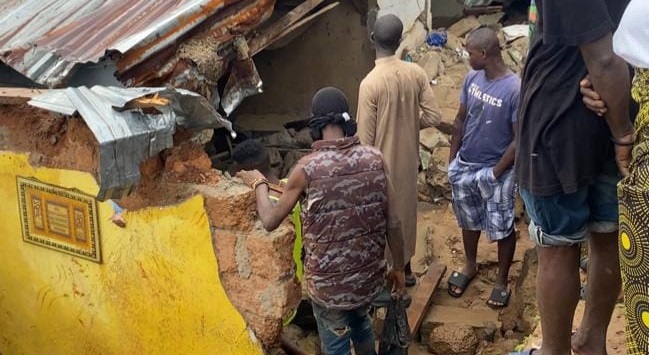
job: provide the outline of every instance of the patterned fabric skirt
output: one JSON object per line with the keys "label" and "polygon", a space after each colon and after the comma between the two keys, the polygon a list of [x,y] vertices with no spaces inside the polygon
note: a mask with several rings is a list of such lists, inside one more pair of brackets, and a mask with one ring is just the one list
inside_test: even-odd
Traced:
{"label": "patterned fabric skirt", "polygon": [[626,345],[628,354],[649,354],[649,69],[637,69],[633,82],[632,94],[635,101],[640,104],[640,110],[635,122],[636,134],[636,143],[633,149],[633,157],[630,168],[630,175],[622,180],[618,187],[618,193],[620,205],[620,224],[619,247],[626,313]]}

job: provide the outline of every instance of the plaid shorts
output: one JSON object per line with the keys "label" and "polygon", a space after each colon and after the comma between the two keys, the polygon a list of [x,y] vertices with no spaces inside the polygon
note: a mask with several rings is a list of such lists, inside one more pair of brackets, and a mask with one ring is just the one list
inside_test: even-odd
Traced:
{"label": "plaid shorts", "polygon": [[449,164],[448,175],[452,190],[452,204],[460,229],[478,231],[485,230],[490,241],[496,241],[506,238],[513,232],[514,224],[515,185],[513,166],[497,179],[493,175],[493,167],[464,162],[458,156]]}

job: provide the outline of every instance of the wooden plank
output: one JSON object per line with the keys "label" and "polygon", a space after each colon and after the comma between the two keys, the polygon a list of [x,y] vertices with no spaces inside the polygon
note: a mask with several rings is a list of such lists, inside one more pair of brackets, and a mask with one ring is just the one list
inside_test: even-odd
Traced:
{"label": "wooden plank", "polygon": [[0,97],[23,98],[29,99],[35,96],[47,91],[47,89],[37,89],[27,88],[5,87],[0,87]]}
{"label": "wooden plank", "polygon": [[446,265],[437,263],[433,263],[429,268],[425,275],[411,296],[413,301],[407,311],[409,325],[411,330],[411,335],[413,338],[417,334],[429,308],[432,300],[432,297],[447,269]]}
{"label": "wooden plank", "polygon": [[309,12],[325,0],[307,0],[289,12],[270,26],[261,30],[261,34],[253,38],[249,42],[249,46],[251,55],[254,55],[271,44],[287,29],[304,17]]}
{"label": "wooden plank", "polygon": [[311,24],[314,19],[318,17],[339,5],[341,2],[335,2],[325,7],[295,24],[290,27],[283,32],[274,39],[266,48],[269,49],[275,49],[280,48],[286,45],[296,38],[308,29],[307,25]]}
{"label": "wooden plank", "polygon": [[22,105],[29,101],[33,97],[47,91],[47,89],[15,88],[17,87],[0,87],[0,105]]}

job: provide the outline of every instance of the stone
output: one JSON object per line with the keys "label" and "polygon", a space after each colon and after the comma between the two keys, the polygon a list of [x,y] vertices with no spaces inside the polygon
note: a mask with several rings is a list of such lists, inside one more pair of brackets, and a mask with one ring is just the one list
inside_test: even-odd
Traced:
{"label": "stone", "polygon": [[290,150],[292,151],[287,152],[283,160],[283,166],[282,170],[280,174],[280,178],[287,177],[292,169],[299,160],[304,156],[308,154],[307,152],[295,150]]}
{"label": "stone", "polygon": [[231,231],[225,231],[215,231],[212,235],[212,242],[215,253],[217,257],[219,272],[224,273],[235,273],[238,271],[236,259],[236,249],[238,234]]}
{"label": "stone", "polygon": [[251,188],[232,180],[228,180],[214,186],[198,185],[195,186],[196,190],[205,196],[205,205],[207,213],[213,228],[218,229],[240,231],[249,231],[253,229],[256,216],[256,207],[255,196]]}
{"label": "stone", "polygon": [[[432,152],[436,148],[442,146],[450,146],[449,138],[435,127],[427,128],[420,131],[420,144],[428,150]],[[428,164],[424,164],[424,166],[428,166]]]}
{"label": "stone", "polygon": [[420,46],[425,43],[426,39],[427,33],[426,29],[424,25],[421,21],[417,20],[410,29],[404,34],[400,45],[396,52],[397,57],[402,58],[403,53],[407,53],[414,50]]}
{"label": "stone", "polygon": [[440,198],[451,199],[451,189],[448,180],[448,158],[450,154],[450,147],[446,146],[447,147],[439,147],[434,150],[429,164],[426,170],[426,181],[431,190],[429,191],[432,193],[431,197],[436,198]]}
{"label": "stone", "polygon": [[310,148],[313,141],[310,134],[310,130],[308,129],[303,129],[295,133],[294,137],[296,142],[299,147],[304,148]]}
{"label": "stone", "polygon": [[427,75],[429,81],[433,79],[437,78],[440,72],[440,66],[443,65],[441,56],[439,52],[432,50],[430,50],[421,57],[417,63],[423,68]]}
{"label": "stone", "polygon": [[450,49],[454,51],[458,48],[464,48],[464,44],[463,40],[459,37],[449,32],[447,32],[447,43],[445,44],[445,48]]}
{"label": "stone", "polygon": [[472,355],[476,353],[479,341],[473,329],[469,325],[453,324],[444,324],[435,328],[425,340],[429,350],[432,354],[439,355]]}
{"label": "stone", "polygon": [[256,275],[270,279],[282,279],[291,276],[294,272],[294,261],[292,255],[295,237],[295,232],[289,222],[286,222],[273,232],[267,232],[262,229],[256,229],[246,235],[244,247],[249,255],[255,254],[255,258],[249,258],[249,265],[251,272]]}
{"label": "stone", "polygon": [[484,26],[493,26],[499,24],[499,23],[505,15],[505,13],[503,12],[497,12],[497,13],[481,15],[478,18],[479,23]]}
{"label": "stone", "polygon": [[434,305],[430,310],[428,314],[424,319],[422,327],[422,334],[426,328],[434,329],[437,326],[443,324],[454,324],[465,325],[474,328],[484,328],[493,325],[500,325],[498,312],[488,308],[480,309],[471,309],[460,307],[445,306],[439,305]]}
{"label": "stone", "polygon": [[475,16],[468,16],[450,26],[447,31],[451,33],[457,37],[462,37],[471,31],[481,26],[481,24]]}

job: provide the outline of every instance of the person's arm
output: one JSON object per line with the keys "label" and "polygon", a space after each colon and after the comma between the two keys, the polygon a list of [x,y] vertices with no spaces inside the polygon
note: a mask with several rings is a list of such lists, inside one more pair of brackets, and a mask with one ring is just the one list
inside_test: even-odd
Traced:
{"label": "person's arm", "polygon": [[512,141],[505,151],[503,155],[492,170],[495,178],[497,179],[514,164],[515,158],[515,153],[517,137],[518,125],[517,121],[518,119],[518,111],[520,98],[519,93],[520,82],[517,86],[515,94],[510,97],[508,105],[509,109],[509,117],[512,124]]}
{"label": "person's arm", "polygon": [[375,141],[377,114],[377,107],[374,95],[372,95],[370,87],[364,82],[362,82],[359,88],[359,93],[357,115],[357,134],[362,144],[374,146]]}
{"label": "person's arm", "polygon": [[[299,165],[291,173],[286,184],[285,190],[277,203],[273,205],[270,200],[268,185],[265,183],[258,184],[255,189],[258,214],[264,228],[268,231],[275,230],[288,215],[289,215],[308,185],[307,179],[303,169]],[[241,172],[237,175],[243,179],[246,184],[251,185],[260,179],[264,179],[263,175],[256,170]]]}
{"label": "person's arm", "polygon": [[436,99],[432,88],[428,81],[425,73],[422,68],[421,73],[422,79],[420,95],[419,100],[421,112],[420,119],[420,129],[438,126],[441,122],[442,114]]}
{"label": "person's arm", "polygon": [[392,281],[393,285],[392,292],[400,296],[405,293],[405,278],[404,269],[405,261],[404,240],[401,222],[397,214],[396,197],[393,186],[392,181],[384,163],[384,170],[386,178],[388,205],[387,218],[387,232],[386,239],[392,258],[393,263],[392,268],[388,274],[388,278]]}
{"label": "person's arm", "polygon": [[512,141],[501,158],[495,166],[494,165],[493,171],[494,177],[497,179],[508,169],[514,164],[515,158],[516,136],[518,127],[518,123],[514,122],[512,125],[513,133],[513,137]]}
{"label": "person's arm", "polygon": [[465,105],[461,105],[456,116],[452,135],[451,139],[451,143],[449,159],[449,163],[455,158],[461,146],[463,136],[464,132],[464,124],[467,114]]}
{"label": "person's arm", "polygon": [[613,52],[612,41],[612,36],[610,33],[591,43],[580,45],[580,49],[588,70],[590,79],[596,92],[601,96],[608,109],[605,117],[613,135],[617,139],[621,139],[633,132],[633,126],[629,117],[629,95],[630,79],[627,66],[623,59],[619,57]]}
{"label": "person's arm", "polygon": [[625,62],[613,52],[612,41],[612,37],[610,33],[590,43],[580,45],[580,50],[588,70],[590,79],[596,92],[600,95],[608,108],[604,115],[615,141],[616,159],[619,169],[623,175],[627,175],[631,156],[632,143],[635,139],[634,128],[629,116],[629,91],[630,83],[629,72]]}

